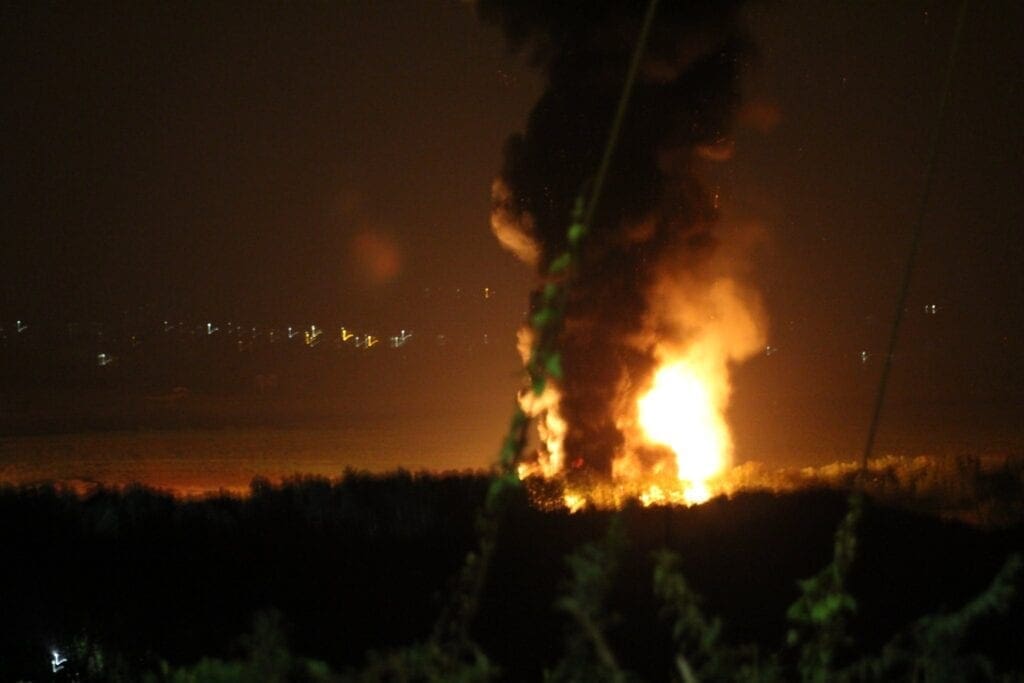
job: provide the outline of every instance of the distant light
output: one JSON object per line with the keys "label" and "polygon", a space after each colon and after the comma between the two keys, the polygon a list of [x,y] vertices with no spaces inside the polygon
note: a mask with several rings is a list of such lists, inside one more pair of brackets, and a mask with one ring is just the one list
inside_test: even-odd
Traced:
{"label": "distant light", "polygon": [[306,345],[311,347],[314,346],[320,342],[323,331],[314,324],[310,328],[309,330],[304,332],[304,340]]}
{"label": "distant light", "polygon": [[867,363],[870,356],[869,352],[863,349],[860,353],[860,359],[863,365]]}
{"label": "distant light", "polygon": [[938,305],[934,304],[926,304],[924,307],[924,311],[926,315],[936,315],[938,311]]}
{"label": "distant light", "polygon": [[402,329],[399,335],[391,336],[389,340],[389,345],[393,348],[398,348],[402,346],[412,337],[412,333]]}
{"label": "distant light", "polygon": [[778,351],[778,348],[770,345],[766,345],[765,348],[765,356],[770,356],[774,354]]}

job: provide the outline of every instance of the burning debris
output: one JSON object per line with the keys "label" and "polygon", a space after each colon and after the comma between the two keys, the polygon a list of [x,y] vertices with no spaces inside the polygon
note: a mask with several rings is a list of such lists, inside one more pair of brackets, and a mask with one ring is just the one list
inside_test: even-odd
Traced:
{"label": "burning debris", "polygon": [[[716,226],[717,200],[701,187],[695,164],[727,160],[733,154],[729,127],[738,102],[738,76],[749,47],[737,18],[739,2],[705,3],[664,2],[656,16],[602,195],[581,247],[555,345],[562,364],[560,378],[547,383],[540,395],[525,390],[520,405],[537,425],[539,442],[535,455],[520,465],[520,476],[565,477],[568,495],[578,502],[603,485],[636,492],[643,501],[701,502],[715,491],[715,481],[731,464],[732,443],[725,417],[730,392],[729,367],[763,349],[765,321],[759,298],[738,280],[735,256],[721,243]],[[566,230],[576,197],[588,194],[638,36],[646,2],[607,0],[586,4],[481,0],[476,5],[482,19],[502,26],[513,50],[526,51],[548,83],[524,130],[506,143],[504,168],[494,185],[492,227],[501,244],[544,274],[569,245]],[[533,331],[527,327],[519,340],[525,363],[529,357]]]}

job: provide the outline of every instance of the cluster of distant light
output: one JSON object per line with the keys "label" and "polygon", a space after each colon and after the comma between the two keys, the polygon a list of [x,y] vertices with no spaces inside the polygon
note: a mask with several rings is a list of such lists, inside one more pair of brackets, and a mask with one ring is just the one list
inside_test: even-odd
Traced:
{"label": "cluster of distant light", "polygon": [[[334,339],[338,344],[350,346],[357,349],[370,349],[381,343],[384,338],[368,332],[357,332],[343,325],[337,328],[327,328],[312,324],[302,327],[293,326],[262,328],[255,326],[236,325],[229,321],[222,330],[219,323],[209,322],[198,325],[189,325],[180,322],[174,323],[164,320],[163,325],[163,333],[168,334],[176,332],[183,335],[212,337],[218,335],[237,338],[240,350],[244,348],[245,342],[261,339],[274,343],[297,340],[309,347],[315,347],[330,339]],[[386,338],[386,347],[399,348],[405,345],[413,336],[412,332],[402,329],[397,333]]]}
{"label": "cluster of distant light", "polygon": [[[175,333],[179,335],[197,337],[218,335],[253,339],[264,338],[272,342],[299,338],[312,347],[324,340],[323,334],[338,335],[342,343],[348,343],[357,348],[370,348],[382,343],[393,348],[402,347],[412,335],[404,329],[391,336],[380,336],[375,332],[357,331],[345,325],[330,328],[312,324],[305,326],[262,325],[255,326],[218,321],[190,321],[163,319],[144,313],[148,307],[144,306],[134,312],[125,312],[125,321],[132,320],[133,332],[126,331],[127,325],[95,322],[59,322],[51,320],[0,320],[0,341],[28,337],[34,334],[52,338],[57,335],[64,339],[89,338],[96,340],[117,338],[128,339],[152,336],[154,332]],[[483,287],[478,290],[465,290],[461,287],[453,289],[455,300],[474,300],[489,301],[496,298],[496,290],[490,287]],[[426,301],[442,295],[450,295],[451,291],[444,288],[424,287],[420,294]],[[444,344],[445,335],[437,335],[438,343]],[[138,320],[149,320],[140,326]]]}
{"label": "cluster of distant light", "polygon": [[[234,338],[243,346],[245,341],[263,340],[274,343],[297,340],[310,347],[315,347],[330,338],[336,339],[340,344],[360,349],[370,349],[382,343],[391,348],[401,348],[413,337],[413,332],[402,329],[396,334],[384,338],[369,332],[356,331],[344,325],[334,328],[328,328],[313,324],[306,326],[264,327],[242,325],[231,322],[223,323],[210,321],[201,323],[172,322],[165,319],[158,330],[137,330],[120,334],[113,332],[105,325],[97,323],[88,324],[72,323],[48,327],[44,324],[30,326],[25,320],[18,320],[12,325],[0,324],[0,339],[17,338],[31,338],[33,333],[41,338],[53,339],[57,337],[70,340],[83,339],[98,341],[109,341],[120,338],[133,346],[138,345],[145,338],[152,338],[155,332],[178,337],[202,338],[207,337]],[[438,335],[437,340],[442,346],[446,339],[445,335]]]}
{"label": "cluster of distant light", "polygon": [[166,320],[133,327],[95,323],[60,323],[17,320],[14,324],[0,323],[0,348],[23,349],[43,347],[51,350],[61,347],[91,354],[95,366],[104,367],[113,365],[126,354],[173,345],[208,345],[233,348],[242,354],[263,347],[275,346],[283,348],[332,349],[339,353],[349,349],[355,352],[376,352],[380,349],[401,349],[411,343],[438,348],[489,345],[491,340],[487,333],[453,338],[447,334],[435,333],[415,335],[412,330],[402,328],[393,334],[383,335],[342,325],[324,326],[313,323],[301,326],[257,326],[215,321],[189,322]]}

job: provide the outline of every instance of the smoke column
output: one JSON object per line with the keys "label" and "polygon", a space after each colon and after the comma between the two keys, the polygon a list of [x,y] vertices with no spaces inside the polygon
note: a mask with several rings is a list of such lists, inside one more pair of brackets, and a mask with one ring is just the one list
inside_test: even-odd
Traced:
{"label": "smoke column", "polygon": [[[665,333],[686,336],[686,330],[663,330],[673,317],[657,314],[658,293],[666,281],[698,281],[716,250],[712,230],[716,209],[694,174],[694,158],[717,159],[729,157],[728,130],[738,99],[738,76],[749,49],[737,16],[740,2],[665,2],[659,8],[601,201],[584,244],[558,344],[563,360],[559,413],[567,425],[563,441],[568,467],[577,476],[607,478],[628,440],[621,423],[642,385],[651,380]],[[494,184],[492,228],[502,244],[544,273],[550,261],[566,249],[566,231],[574,201],[597,168],[647,4],[644,0],[587,0],[579,2],[540,0],[478,0],[476,7],[482,20],[502,27],[511,50],[524,53],[546,77],[546,88],[531,113],[524,131],[507,139],[503,169]]]}

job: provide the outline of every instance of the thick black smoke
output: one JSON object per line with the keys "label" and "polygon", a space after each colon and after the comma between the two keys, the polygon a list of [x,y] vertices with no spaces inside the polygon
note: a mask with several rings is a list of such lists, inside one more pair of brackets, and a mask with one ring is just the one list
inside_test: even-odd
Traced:
{"label": "thick black smoke", "polygon": [[[646,315],[650,291],[668,253],[675,263],[698,262],[712,242],[708,229],[714,218],[713,206],[693,174],[692,161],[700,150],[722,145],[738,100],[738,76],[748,45],[737,18],[739,1],[663,1],[656,15],[647,50],[597,212],[584,245],[559,344],[564,366],[561,411],[569,426],[565,447],[571,467],[600,476],[610,474],[610,460],[622,449],[623,437],[615,418],[653,371],[655,334]],[[529,116],[525,132],[511,136],[506,145],[504,166],[495,196],[496,212],[532,241],[541,273],[567,247],[566,232],[574,200],[597,170],[647,5],[646,0],[581,0],[575,3],[546,0],[478,0],[479,17],[502,27],[512,49],[527,52],[533,64],[547,76],[546,89]]]}

